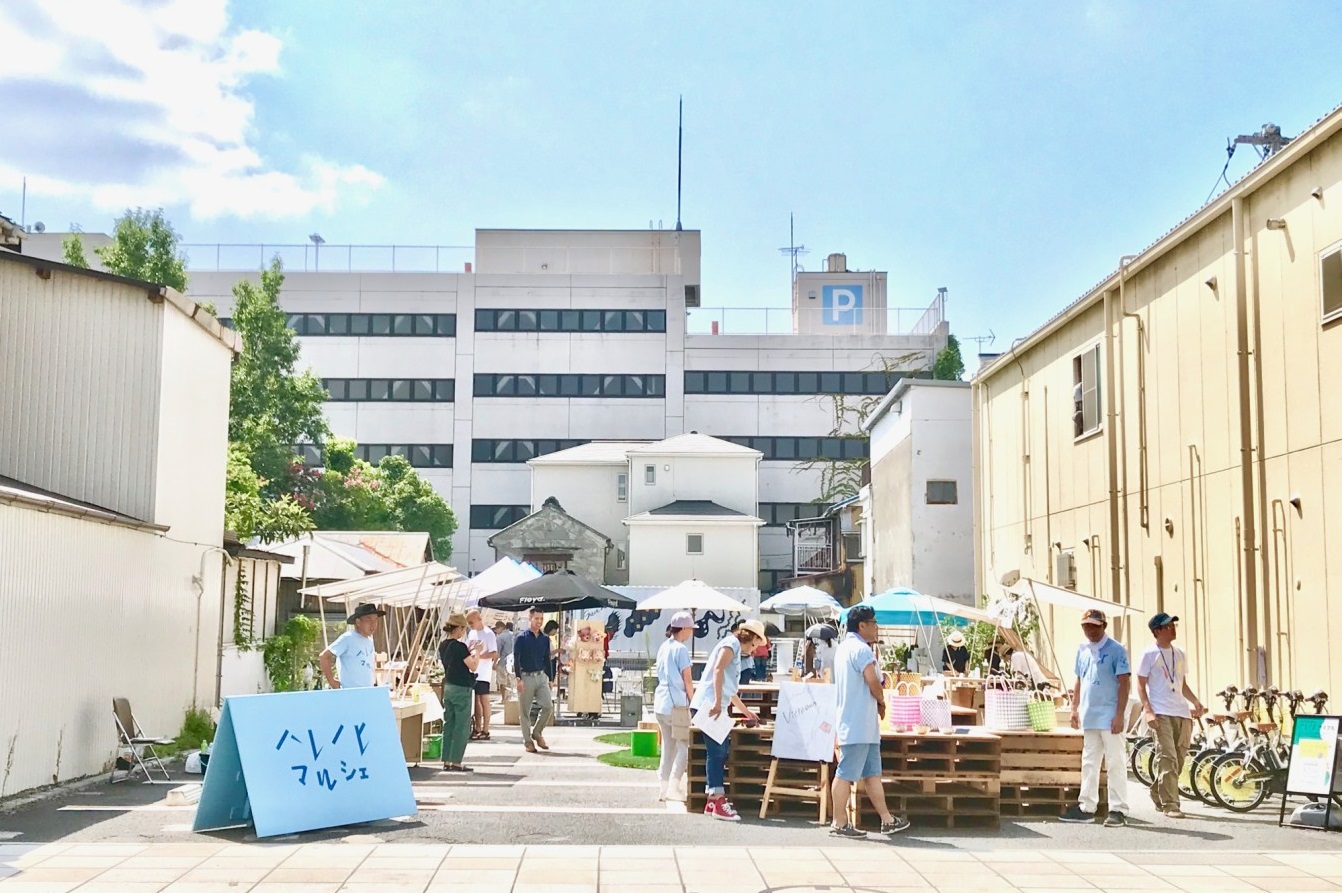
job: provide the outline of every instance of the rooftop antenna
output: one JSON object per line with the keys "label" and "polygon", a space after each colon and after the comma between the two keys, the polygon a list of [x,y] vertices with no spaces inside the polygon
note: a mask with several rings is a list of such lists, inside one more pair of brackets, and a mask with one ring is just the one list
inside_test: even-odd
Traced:
{"label": "rooftop antenna", "polygon": [[794,215],[790,213],[789,217],[790,223],[790,235],[789,246],[779,248],[780,253],[791,256],[791,274],[794,283],[799,269],[798,257],[811,253],[804,245],[797,245],[795,237],[795,222]]}
{"label": "rooftop antenna", "polygon": [[682,231],[681,212],[683,169],[683,94],[679,100],[678,147],[677,196],[677,207],[676,232]]}
{"label": "rooftop antenna", "polygon": [[1240,145],[1253,145],[1259,154],[1261,160],[1265,160],[1279,151],[1292,141],[1293,137],[1284,137],[1279,126],[1269,122],[1264,125],[1258,133],[1247,135],[1242,134],[1236,137],[1232,141],[1228,140],[1228,152],[1233,152],[1233,147]]}

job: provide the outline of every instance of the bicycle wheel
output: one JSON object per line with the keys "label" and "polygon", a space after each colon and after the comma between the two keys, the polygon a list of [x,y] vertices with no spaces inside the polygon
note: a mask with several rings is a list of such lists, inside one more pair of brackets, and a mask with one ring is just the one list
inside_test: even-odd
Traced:
{"label": "bicycle wheel", "polygon": [[1209,806],[1218,806],[1211,789],[1212,771],[1214,760],[1226,752],[1219,749],[1209,748],[1198,753],[1189,760],[1189,776],[1190,786],[1193,796],[1198,800]]}
{"label": "bicycle wheel", "polygon": [[1192,765],[1192,755],[1190,754],[1184,758],[1178,780],[1178,789],[1183,796],[1189,798],[1195,798],[1196,794],[1193,789],[1191,777]]}
{"label": "bicycle wheel", "polygon": [[1211,789],[1215,799],[1220,806],[1235,812],[1249,812],[1261,805],[1270,795],[1271,789],[1266,779],[1258,776],[1262,774],[1263,768],[1254,758],[1242,753],[1228,753],[1216,759],[1213,764]]}
{"label": "bicycle wheel", "polygon": [[1130,766],[1134,775],[1140,783],[1149,788],[1154,784],[1154,754],[1155,744],[1154,739],[1147,737],[1138,740],[1134,745],[1130,759]]}

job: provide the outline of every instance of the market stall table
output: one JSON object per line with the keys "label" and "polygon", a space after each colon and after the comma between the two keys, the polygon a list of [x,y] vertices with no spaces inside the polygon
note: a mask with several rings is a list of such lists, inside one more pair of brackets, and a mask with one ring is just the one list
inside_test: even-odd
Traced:
{"label": "market stall table", "polygon": [[424,716],[428,706],[425,701],[409,699],[392,699],[393,716],[398,724],[400,741],[406,762],[418,766],[422,758]]}

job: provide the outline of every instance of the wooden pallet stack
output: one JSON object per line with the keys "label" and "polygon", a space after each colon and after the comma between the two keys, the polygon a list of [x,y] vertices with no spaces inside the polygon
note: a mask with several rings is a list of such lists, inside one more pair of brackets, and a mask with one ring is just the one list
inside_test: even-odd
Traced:
{"label": "wooden pallet stack", "polygon": [[[770,769],[773,732],[771,726],[752,729],[737,727],[731,734],[732,739],[725,777],[728,795],[742,815],[757,815]],[[687,808],[690,812],[701,812],[706,804],[705,751],[700,734],[695,733],[691,742],[688,773],[689,793]],[[781,760],[775,782],[788,787],[803,787],[817,785],[819,776],[818,764]],[[780,800],[775,803],[782,814],[816,818],[816,805],[796,800]]]}
{"label": "wooden pallet stack", "polygon": [[[1049,733],[1000,731],[993,733],[1001,738],[1001,808],[1003,817],[1054,816],[1078,800],[1081,780],[1082,733],[1068,728],[1059,728]],[[1105,778],[1102,772],[1100,791],[1101,805],[1105,800]]]}
{"label": "wooden pallet stack", "polygon": [[[1000,741],[995,735],[977,731],[964,734],[882,734],[882,769],[887,803],[893,813],[905,815],[917,826],[943,829],[996,828],[1000,823]],[[857,819],[864,827],[877,819],[865,798],[860,796],[857,805]]]}

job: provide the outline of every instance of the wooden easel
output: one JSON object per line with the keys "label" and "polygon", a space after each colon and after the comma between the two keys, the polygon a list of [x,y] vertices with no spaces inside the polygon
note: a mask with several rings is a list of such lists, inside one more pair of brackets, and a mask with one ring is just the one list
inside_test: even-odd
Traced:
{"label": "wooden easel", "polygon": [[802,763],[790,760],[786,762],[789,767],[811,766],[818,767],[818,789],[808,787],[779,784],[777,778],[780,762],[780,758],[772,758],[761,802],[760,819],[766,819],[771,804],[780,799],[789,799],[819,803],[819,823],[823,825],[828,821],[830,802],[830,788],[831,780],[829,763]]}

